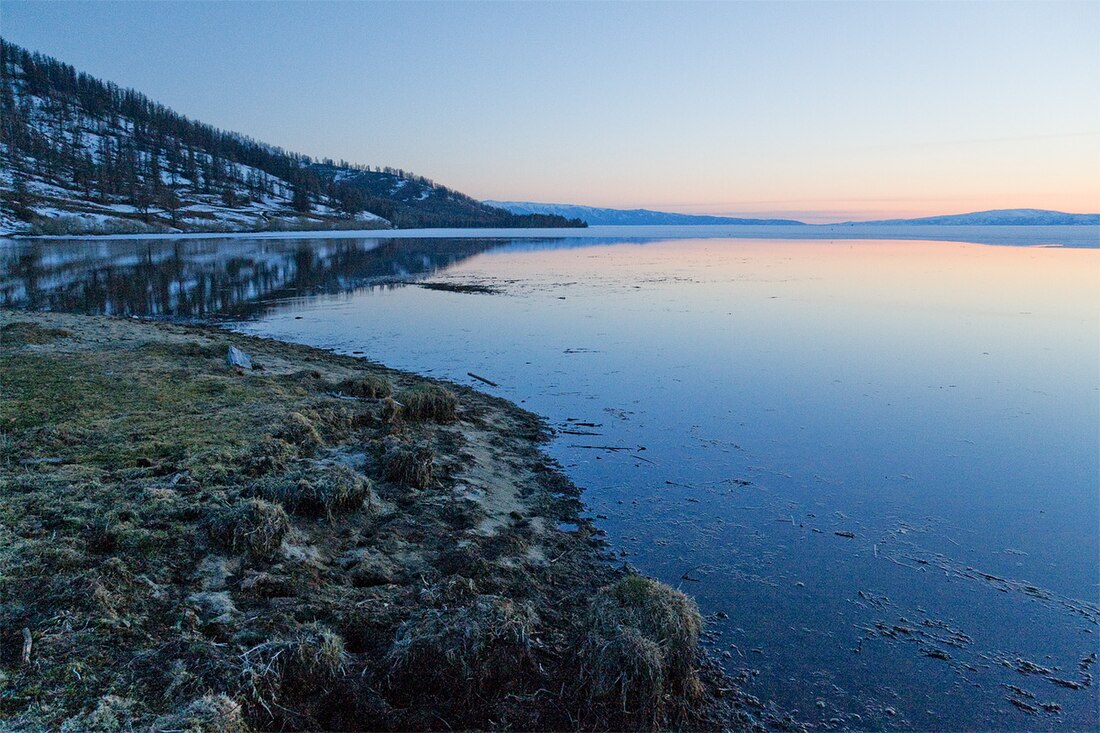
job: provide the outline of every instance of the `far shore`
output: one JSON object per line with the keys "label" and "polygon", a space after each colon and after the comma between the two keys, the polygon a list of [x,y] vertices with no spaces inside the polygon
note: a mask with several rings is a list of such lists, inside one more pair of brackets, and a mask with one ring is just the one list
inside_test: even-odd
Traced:
{"label": "far shore", "polygon": [[[121,234],[62,236],[52,235],[28,236],[7,235],[7,241],[74,241],[246,239],[403,239],[407,238],[594,239],[630,238],[641,239],[764,239],[813,240],[876,240],[947,241],[965,243],[1017,246],[1060,246],[1076,248],[1100,248],[1100,227],[1088,225],[903,225],[807,224],[791,225],[591,226],[586,228],[438,229],[381,229],[278,232],[260,232]],[[0,234],[0,243],[6,239]]]}

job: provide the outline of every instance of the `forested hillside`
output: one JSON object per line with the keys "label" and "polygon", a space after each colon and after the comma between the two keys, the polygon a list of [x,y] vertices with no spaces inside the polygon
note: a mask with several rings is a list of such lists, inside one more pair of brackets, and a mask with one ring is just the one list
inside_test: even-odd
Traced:
{"label": "forested hillside", "polygon": [[514,215],[402,170],[317,160],[188,119],[139,93],[94,78],[52,58],[34,53],[0,39],[0,232],[61,234],[161,231],[225,231],[397,227],[523,227],[584,225],[561,217]]}

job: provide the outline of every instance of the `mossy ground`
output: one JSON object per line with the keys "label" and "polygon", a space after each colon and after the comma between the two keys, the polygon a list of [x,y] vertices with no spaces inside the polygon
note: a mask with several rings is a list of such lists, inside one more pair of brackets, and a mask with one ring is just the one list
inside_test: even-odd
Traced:
{"label": "mossy ground", "polygon": [[[581,690],[578,660],[593,621],[592,599],[619,577],[578,512],[577,491],[539,452],[543,426],[535,417],[501,400],[450,384],[456,410],[405,421],[387,413],[387,394],[426,394],[423,380],[356,359],[215,330],[102,318],[1,311],[0,321],[0,729],[296,729],[393,730],[457,728],[598,729],[639,723]],[[714,675],[693,647],[677,651],[677,664],[704,671],[704,691],[645,721],[699,728],[749,724],[718,699]],[[386,458],[402,451],[431,452],[431,479],[414,488],[400,478]],[[263,370],[241,372],[224,364],[230,343],[250,353]],[[603,613],[599,632],[612,639],[615,619]],[[557,530],[560,521],[579,522],[582,532]],[[23,660],[23,628],[31,637],[30,659]]]}

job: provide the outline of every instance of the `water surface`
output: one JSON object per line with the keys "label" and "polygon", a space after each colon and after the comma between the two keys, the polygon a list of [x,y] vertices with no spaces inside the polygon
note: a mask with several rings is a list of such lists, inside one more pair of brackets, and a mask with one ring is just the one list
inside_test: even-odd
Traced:
{"label": "water surface", "polygon": [[[821,728],[1078,729],[1100,725],[1089,657],[1097,648],[1100,593],[1100,251],[897,239],[824,240],[593,236],[544,239],[264,239],[21,243],[0,247],[0,304],[89,312],[229,319],[232,328],[372,357],[389,365],[478,385],[546,416],[560,430],[550,449],[585,492],[589,507],[623,561],[692,593],[713,620],[712,648],[749,690]],[[489,287],[494,293],[449,292],[405,285],[424,280]],[[1022,236],[1005,245],[1070,243]],[[501,384],[495,390],[468,378],[471,371]]]}

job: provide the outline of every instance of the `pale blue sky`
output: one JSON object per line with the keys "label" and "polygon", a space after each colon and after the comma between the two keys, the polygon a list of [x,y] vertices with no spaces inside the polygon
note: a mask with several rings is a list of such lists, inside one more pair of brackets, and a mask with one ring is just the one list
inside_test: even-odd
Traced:
{"label": "pale blue sky", "polygon": [[606,3],[602,4],[227,2],[0,2],[0,33],[15,43],[53,55],[99,77],[137,89],[189,116],[303,153],[407,168],[478,197],[723,213],[799,215],[821,220],[1030,206],[1080,211],[1100,211],[1100,3]]}

